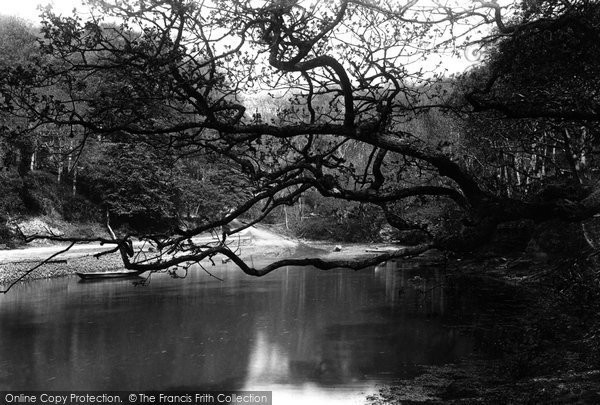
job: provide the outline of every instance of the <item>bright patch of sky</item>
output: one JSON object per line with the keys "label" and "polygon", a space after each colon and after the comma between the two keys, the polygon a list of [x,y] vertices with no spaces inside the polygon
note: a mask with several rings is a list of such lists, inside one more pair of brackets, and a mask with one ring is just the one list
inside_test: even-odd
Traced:
{"label": "bright patch of sky", "polygon": [[70,14],[74,7],[80,10],[86,9],[81,0],[0,0],[0,14],[16,16],[35,23],[39,22],[40,6],[52,5],[55,12],[62,14]]}
{"label": "bright patch of sky", "polygon": [[[0,14],[7,15],[13,15],[30,21],[34,24],[39,23],[40,6],[51,5],[56,13],[66,15],[70,14],[75,7],[80,13],[88,10],[84,0],[0,0]],[[418,65],[428,67],[435,66],[441,62],[441,69],[446,71],[445,74],[457,73],[469,68],[476,61],[465,58],[463,54],[454,54],[454,55],[434,53],[428,61],[420,60],[416,61]],[[422,5],[426,8],[438,3],[436,0],[422,0],[417,3],[419,7]],[[454,7],[466,6],[473,2],[462,0],[446,0],[452,1]],[[511,2],[513,0],[501,0],[501,3]],[[315,0],[307,0],[309,4]]]}

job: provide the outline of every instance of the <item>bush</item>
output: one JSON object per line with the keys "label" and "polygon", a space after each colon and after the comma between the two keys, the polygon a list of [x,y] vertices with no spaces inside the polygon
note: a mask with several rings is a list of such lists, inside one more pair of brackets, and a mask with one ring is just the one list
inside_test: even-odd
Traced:
{"label": "bush", "polygon": [[101,219],[99,208],[94,204],[79,194],[73,195],[71,185],[57,183],[55,176],[50,173],[37,171],[28,174],[24,179],[24,185],[22,195],[23,203],[26,208],[26,213],[37,215],[47,215],[53,218],[62,218],[67,221],[82,222],[97,221]]}
{"label": "bush", "polygon": [[24,178],[24,188],[22,197],[28,213],[39,215],[48,215],[56,217],[60,215],[61,196],[55,177],[48,172],[29,172]]}
{"label": "bush", "polygon": [[600,337],[597,330],[600,325],[600,273],[597,269],[597,263],[587,258],[569,259],[556,262],[552,268],[546,268],[536,281],[523,290],[528,293],[526,301],[512,309],[512,318],[499,312],[497,307],[489,318],[482,318],[482,324],[475,330],[475,334],[486,354],[498,356],[501,360],[498,364],[500,374],[515,379],[519,379],[582,368],[596,367],[600,359]]}
{"label": "bush", "polygon": [[379,231],[381,229],[382,219],[373,213],[363,215],[349,216],[345,218],[325,217],[311,217],[304,219],[300,222],[296,223],[293,229],[294,234],[299,237],[316,240],[330,240],[344,242],[372,242],[380,240]]}
{"label": "bush", "polygon": [[142,145],[118,144],[99,145],[94,155],[88,158],[88,168],[80,175],[83,184],[95,201],[107,209],[111,213],[115,225],[128,225],[131,229],[144,232],[154,230],[161,230],[173,225],[177,217],[176,205],[177,201],[177,190],[171,178],[168,165],[148,147]]}
{"label": "bush", "polygon": [[78,222],[98,222],[102,221],[102,214],[99,208],[81,195],[74,195],[68,194],[62,202],[61,211],[63,219],[67,221]]}
{"label": "bush", "polygon": [[25,214],[26,208],[23,202],[22,195],[24,191],[24,185],[20,176],[14,171],[2,171],[0,173],[0,213],[13,214]]}
{"label": "bush", "polygon": [[5,244],[10,240],[12,235],[7,226],[7,218],[5,218],[0,212],[0,243]]}

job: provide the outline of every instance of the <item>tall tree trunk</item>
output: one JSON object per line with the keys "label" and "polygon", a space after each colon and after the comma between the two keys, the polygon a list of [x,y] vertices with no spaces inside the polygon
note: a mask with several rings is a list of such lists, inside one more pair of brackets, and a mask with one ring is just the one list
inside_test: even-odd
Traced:
{"label": "tall tree trunk", "polygon": [[577,159],[577,154],[574,147],[573,147],[571,134],[567,128],[565,127],[563,137],[565,148],[565,154],[571,170],[573,179],[582,185],[582,181],[579,176],[576,159]]}
{"label": "tall tree trunk", "polygon": [[32,165],[32,159],[34,148],[33,144],[30,139],[25,139],[20,143],[19,148],[19,162],[18,171],[21,176],[24,176],[31,171]]}
{"label": "tall tree trunk", "polygon": [[72,174],[73,172],[72,189],[72,195],[74,196],[76,195],[77,187],[77,168],[75,167],[73,167]]}
{"label": "tall tree trunk", "polygon": [[30,167],[30,171],[34,171],[36,167],[36,155],[35,148],[31,154]]}

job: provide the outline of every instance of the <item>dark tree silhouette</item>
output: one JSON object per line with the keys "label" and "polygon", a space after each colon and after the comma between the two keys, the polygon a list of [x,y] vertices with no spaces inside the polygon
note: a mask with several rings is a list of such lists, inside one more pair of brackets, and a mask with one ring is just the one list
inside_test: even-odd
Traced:
{"label": "dark tree silhouette", "polygon": [[[120,251],[127,269],[159,270],[224,254],[250,275],[262,275],[285,265],[312,265],[322,269],[337,267],[360,268],[395,257],[418,254],[434,247],[451,248],[485,239],[499,223],[521,219],[581,221],[600,212],[600,191],[593,176],[578,184],[578,195],[546,199],[541,190],[517,196],[502,195],[481,180],[490,173],[473,167],[467,156],[448,152],[452,142],[451,127],[430,125],[435,136],[416,129],[416,122],[434,114],[487,114],[495,120],[527,119],[562,126],[595,127],[599,119],[598,94],[598,5],[585,1],[539,1],[532,5],[502,7],[496,2],[476,1],[466,7],[417,2],[341,0],[328,2],[219,0],[201,2],[182,0],[91,1],[91,16],[62,17],[46,11],[41,46],[45,56],[36,67],[5,69],[2,85],[6,109],[27,117],[31,122],[80,127],[86,133],[128,136],[131,140],[185,155],[216,153],[231,160],[244,184],[246,200],[194,227],[160,235],[136,235],[156,245],[156,255],[139,260],[130,249],[130,235],[112,241]],[[433,238],[428,243],[359,261],[324,261],[316,258],[282,260],[258,270],[246,264],[227,246],[227,238],[261,220],[278,206],[292,204],[310,188],[327,197],[379,205],[395,225],[414,227],[392,209],[397,202],[422,196],[425,203],[451,202],[463,214],[463,227],[455,238]],[[441,75],[437,65],[428,60],[438,53],[457,51],[464,45],[488,47],[488,61],[459,83],[467,88],[464,99],[459,96],[456,84]],[[553,35],[577,43],[584,36],[592,46],[545,59],[518,50],[556,48],[559,42],[543,43],[543,39]],[[197,246],[190,239],[203,232],[224,227],[258,205],[261,213],[241,227],[232,227],[213,243]],[[270,95],[281,107],[276,114],[246,112],[247,95],[258,92]],[[365,161],[350,161],[342,152],[350,144],[368,151]],[[570,73],[568,55],[582,58],[582,76],[563,82]],[[61,96],[49,96],[40,91],[51,85],[62,89]],[[549,75],[542,81],[535,72],[543,66]],[[560,154],[569,152],[564,143],[556,143]],[[483,135],[487,135],[485,126],[473,126]],[[410,178],[398,178],[411,171]]]}

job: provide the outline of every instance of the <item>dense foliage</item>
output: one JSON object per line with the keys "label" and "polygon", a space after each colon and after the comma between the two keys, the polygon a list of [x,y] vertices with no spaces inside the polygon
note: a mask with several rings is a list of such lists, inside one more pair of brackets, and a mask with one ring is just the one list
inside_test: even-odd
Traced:
{"label": "dense foliage", "polygon": [[473,154],[472,164],[476,167],[481,179],[497,194],[522,198],[555,198],[585,194],[585,188],[593,185],[597,180],[597,146],[598,130],[596,117],[598,105],[598,77],[595,72],[600,53],[598,24],[600,9],[592,3],[583,2],[574,4],[568,13],[562,11],[553,19],[561,5],[554,2],[544,2],[524,8],[523,25],[510,36],[501,40],[490,51],[485,64],[469,74],[465,81],[467,99],[472,102],[478,112],[470,115],[465,128],[468,148]]}

